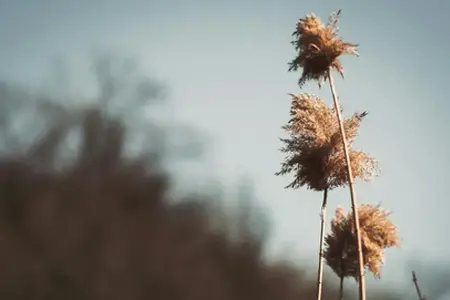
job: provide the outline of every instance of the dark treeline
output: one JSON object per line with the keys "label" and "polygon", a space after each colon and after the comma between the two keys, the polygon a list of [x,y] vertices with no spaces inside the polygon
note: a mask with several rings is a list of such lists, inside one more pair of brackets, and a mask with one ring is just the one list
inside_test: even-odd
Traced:
{"label": "dark treeline", "polygon": [[[13,111],[18,111],[23,95],[3,84],[0,88],[2,149],[0,160],[0,299],[59,299],[89,299],[234,300],[293,300],[314,299],[316,290],[315,276],[295,267],[291,267],[289,262],[269,262],[262,257],[266,234],[256,234],[242,211],[225,213],[216,207],[222,200],[207,196],[209,191],[199,191],[196,196],[173,196],[171,176],[161,168],[161,161],[171,149],[163,135],[145,135],[144,150],[130,156],[126,150],[128,138],[136,130],[129,127],[125,116],[108,111],[105,99],[114,95],[114,82],[102,81],[110,77],[108,67],[103,65],[99,102],[81,109],[72,109],[44,100],[45,113],[35,115],[22,131],[15,131]],[[325,285],[324,299],[337,299],[337,288]],[[157,97],[152,85],[140,85],[146,97]],[[372,294],[368,299],[399,299],[396,295]],[[68,137],[75,126],[79,142],[72,145]],[[33,139],[32,131],[40,126],[46,129]],[[70,158],[61,158],[61,152],[74,152]],[[154,126],[142,124],[144,130],[154,130]]]}
{"label": "dark treeline", "polygon": [[[166,197],[169,187],[169,178],[156,169],[152,169],[152,160],[124,159],[121,150],[125,132],[116,120],[102,118],[100,112],[86,112],[79,155],[72,164],[60,169],[35,163],[35,159],[28,159],[36,153],[53,153],[57,143],[48,143],[55,136],[52,130],[40,140],[40,146],[35,146],[35,151],[27,156],[4,156],[0,163],[0,203],[1,207],[0,232],[0,298],[5,299],[242,299],[314,299],[315,283],[294,269],[282,264],[269,264],[262,259],[262,241],[243,227],[240,235],[231,239],[227,231],[227,224],[214,222],[221,212],[207,208],[205,199],[185,199],[177,204],[167,204]],[[326,299],[335,299],[335,289],[328,289],[325,294]],[[93,143],[101,139],[103,144]]]}

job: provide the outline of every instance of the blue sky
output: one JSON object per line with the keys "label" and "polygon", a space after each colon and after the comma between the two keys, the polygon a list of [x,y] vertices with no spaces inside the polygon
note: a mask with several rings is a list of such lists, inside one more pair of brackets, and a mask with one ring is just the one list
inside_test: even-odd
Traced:
{"label": "blue sky", "polygon": [[[164,80],[169,86],[174,113],[178,119],[195,124],[207,132],[212,139],[210,166],[226,187],[234,185],[242,174],[253,179],[260,204],[268,209],[274,225],[269,250],[273,253],[316,264],[319,226],[320,194],[304,190],[283,190],[290,178],[274,177],[284,156],[277,150],[281,145],[277,139],[283,134],[280,128],[287,120],[290,100],[286,93],[298,93],[297,74],[287,72],[287,63],[294,55],[290,42],[290,35],[299,17],[313,11],[323,19],[339,7],[343,10],[339,29],[346,40],[360,44],[360,58],[343,58],[346,75],[346,81],[336,77],[336,87],[347,115],[356,111],[369,110],[369,115],[363,123],[356,145],[379,159],[383,175],[369,184],[357,182],[356,192],[360,202],[379,203],[390,210],[403,238],[403,247],[387,252],[384,282],[395,281],[408,285],[408,260],[448,260],[450,243],[444,239],[446,220],[450,206],[446,189],[450,171],[450,134],[450,106],[447,95],[450,43],[448,38],[450,1],[298,1],[284,0],[212,1],[200,0],[132,1],[107,0],[51,1],[0,0],[0,77],[40,85],[46,82],[52,57],[61,56],[72,61],[78,84],[73,90],[88,89],[90,83],[79,64],[87,63],[87,54],[94,47],[137,57],[146,73]],[[348,189],[339,189],[330,194],[330,216],[338,204],[349,207]],[[331,104],[331,96],[327,87],[320,90],[313,84],[307,84],[302,91],[320,94]]]}

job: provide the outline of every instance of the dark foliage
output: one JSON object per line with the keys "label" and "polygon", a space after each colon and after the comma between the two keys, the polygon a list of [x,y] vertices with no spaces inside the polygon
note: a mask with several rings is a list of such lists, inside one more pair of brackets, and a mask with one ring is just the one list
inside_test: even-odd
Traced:
{"label": "dark foliage", "polygon": [[[315,292],[315,284],[292,268],[282,264],[268,264],[262,257],[262,241],[255,236],[244,234],[230,241],[226,226],[218,228],[212,222],[219,214],[192,200],[169,205],[165,199],[169,186],[167,177],[151,168],[152,163],[124,159],[121,154],[121,142],[125,131],[112,120],[104,122],[116,125],[110,129],[105,123],[85,122],[83,142],[76,163],[63,169],[45,168],[26,157],[3,157],[0,162],[0,299],[20,299],[197,299],[246,299],[313,299]],[[326,290],[325,299],[335,298],[334,291]],[[103,145],[91,142],[101,138]],[[48,147],[55,147],[55,143],[47,143]]]}

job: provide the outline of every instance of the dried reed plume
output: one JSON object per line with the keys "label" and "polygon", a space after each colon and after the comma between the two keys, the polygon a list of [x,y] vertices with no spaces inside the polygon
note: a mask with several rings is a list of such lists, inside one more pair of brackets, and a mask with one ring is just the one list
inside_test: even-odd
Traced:
{"label": "dried reed plume", "polygon": [[333,69],[340,73],[343,78],[343,67],[338,58],[344,54],[349,54],[358,56],[357,45],[355,44],[344,42],[342,38],[338,35],[338,29],[337,25],[341,10],[330,14],[327,24],[322,24],[319,19],[313,14],[308,15],[298,21],[296,28],[293,34],[294,38],[292,42],[298,54],[289,64],[289,71],[296,71],[301,67],[303,71],[298,83],[300,87],[309,80],[315,80],[320,84],[327,79],[327,73],[329,69]]}
{"label": "dried reed plume", "polygon": [[313,14],[307,16],[298,22],[294,33],[295,39],[292,43],[298,53],[296,57],[289,64],[289,71],[295,71],[302,67],[303,72],[298,81],[300,88],[307,80],[316,80],[320,87],[322,81],[328,80],[333,99],[336,115],[338,121],[343,148],[347,169],[347,177],[355,223],[359,260],[359,296],[360,300],[366,300],[365,281],[363,264],[362,245],[358,220],[358,213],[356,195],[353,183],[353,178],[351,162],[351,157],[346,140],[345,127],[342,120],[338,97],[335,88],[333,78],[331,73],[332,69],[337,70],[343,78],[343,69],[342,65],[338,59],[342,54],[349,54],[358,55],[356,49],[357,45],[345,42],[338,35],[338,29],[337,25],[341,10],[331,14],[326,25],[322,25],[319,19]]}
{"label": "dried reed plume", "polygon": [[[282,139],[286,146],[280,150],[288,154],[285,161],[277,175],[282,175],[294,172],[294,179],[286,188],[297,188],[303,186],[318,191],[323,191],[323,200],[321,212],[321,226],[319,260],[317,287],[317,299],[321,300],[323,275],[323,253],[325,233],[326,211],[328,191],[334,188],[348,184],[347,165],[338,122],[334,116],[335,112],[333,108],[328,107],[323,100],[318,97],[307,94],[292,95],[291,118],[288,124],[283,127],[290,135],[290,139]],[[362,151],[350,150],[351,164],[353,171],[352,176],[366,180],[370,180],[372,176],[377,174],[378,166],[375,160]],[[351,118],[344,120],[344,127],[350,144],[357,135],[361,121],[368,113],[364,112],[360,114],[354,114]]]}
{"label": "dried reed plume", "polygon": [[[363,251],[364,267],[378,279],[381,275],[381,267],[383,263],[384,255],[384,249],[387,248],[400,245],[397,227],[387,217],[391,214],[378,206],[374,206],[366,204],[358,208]],[[353,214],[350,212],[345,216],[342,208],[338,208],[334,218],[331,223],[331,232],[325,239],[326,244],[325,259],[330,268],[341,278],[341,289],[344,278],[349,277],[353,277],[357,281],[359,274],[357,244],[357,239],[355,233]]]}
{"label": "dried reed plume", "polygon": [[[285,188],[298,188],[304,186],[315,191],[322,191],[344,186],[348,184],[347,175],[347,168],[338,123],[335,117],[335,109],[330,107],[319,97],[308,94],[292,95],[292,102],[289,123],[282,128],[291,136],[287,139],[281,139],[285,146],[280,150],[288,155],[282,164],[281,169],[276,175],[294,174],[294,180]],[[378,163],[375,159],[363,152],[352,149],[350,151],[352,172],[354,177],[367,181],[379,173]],[[357,134],[362,119],[366,116],[367,112],[355,113],[355,115],[343,121],[348,143],[352,143]]]}

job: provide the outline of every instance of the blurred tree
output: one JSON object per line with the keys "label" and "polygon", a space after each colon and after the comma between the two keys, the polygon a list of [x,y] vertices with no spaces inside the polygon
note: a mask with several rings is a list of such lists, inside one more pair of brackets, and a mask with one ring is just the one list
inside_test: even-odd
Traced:
{"label": "blurred tree", "polygon": [[[116,126],[106,120],[110,118],[120,120],[128,130],[123,148],[124,155],[134,157],[150,152],[162,156],[159,160],[162,165],[168,165],[181,161],[191,161],[200,162],[205,150],[205,136],[197,128],[175,122],[171,112],[171,103],[167,100],[167,87],[157,80],[144,75],[139,69],[137,60],[102,53],[93,55],[90,70],[95,83],[96,96],[90,97],[82,96],[72,88],[73,77],[68,63],[60,58],[54,59],[51,70],[52,84],[40,93],[27,91],[26,87],[16,86],[6,83],[0,84],[0,150],[9,153],[21,153],[32,143],[36,143],[28,150],[35,161],[49,166],[49,158],[57,155],[62,159],[54,161],[55,166],[62,165],[77,155],[74,151],[81,140],[80,133],[88,134],[89,130],[80,130],[89,125],[84,121],[102,123],[105,130],[115,130],[110,128]],[[104,138],[101,134],[90,139],[93,144],[89,146],[93,156],[96,151],[91,150],[104,144]],[[58,153],[46,153],[45,149],[51,149]],[[51,144],[59,144],[58,149],[48,146]],[[53,133],[43,135],[50,127]]]}

